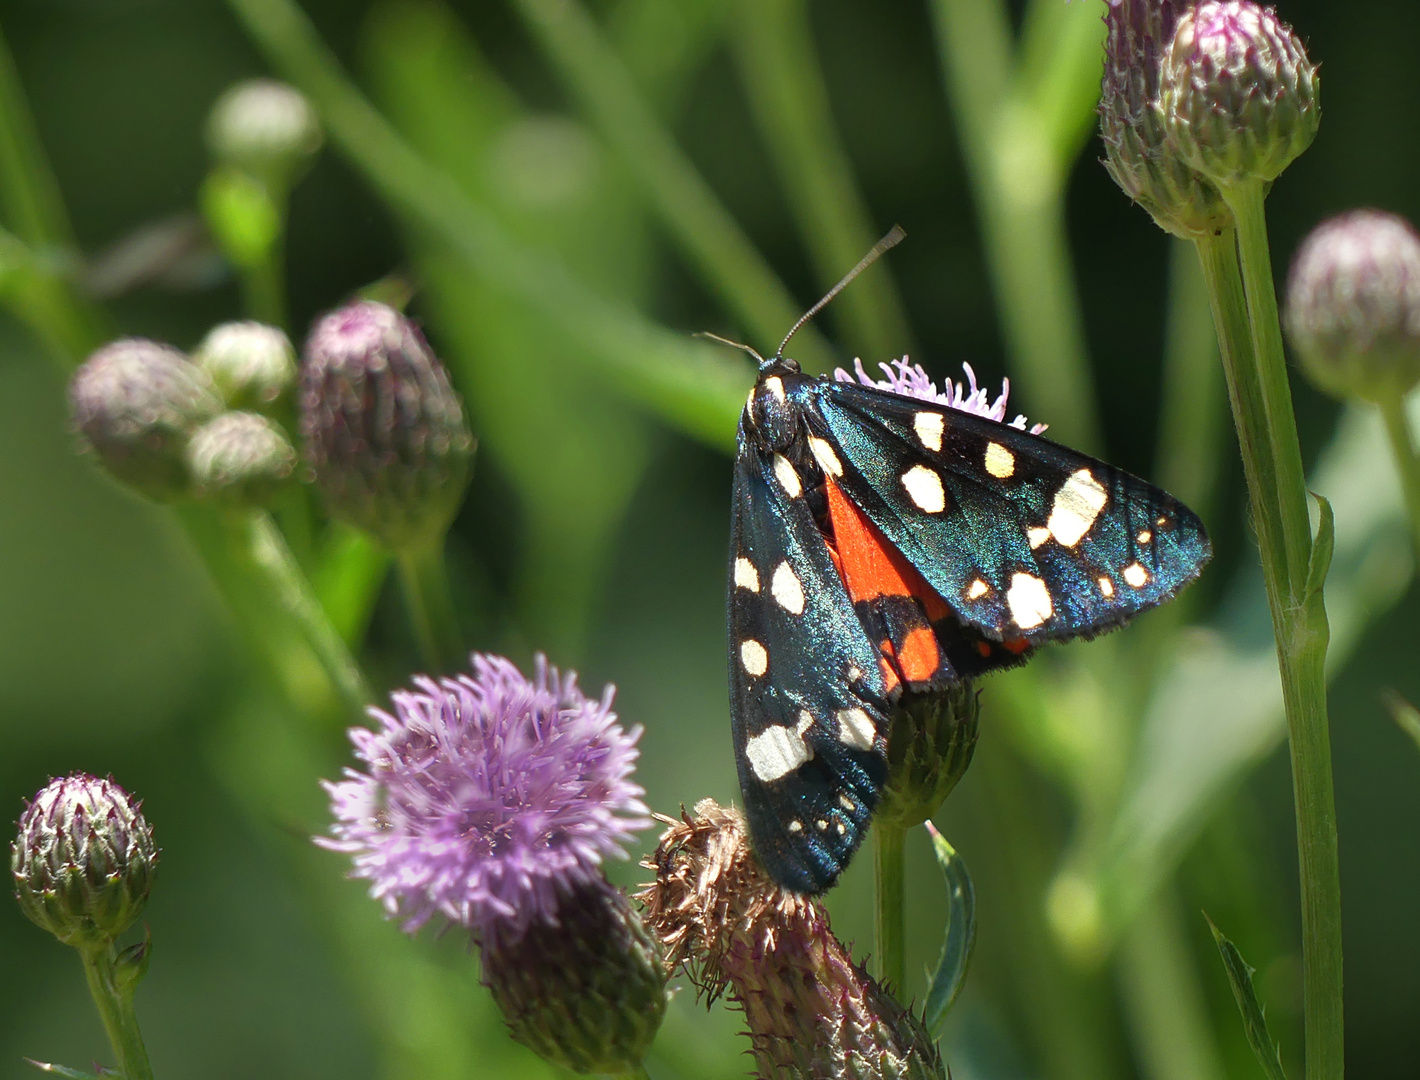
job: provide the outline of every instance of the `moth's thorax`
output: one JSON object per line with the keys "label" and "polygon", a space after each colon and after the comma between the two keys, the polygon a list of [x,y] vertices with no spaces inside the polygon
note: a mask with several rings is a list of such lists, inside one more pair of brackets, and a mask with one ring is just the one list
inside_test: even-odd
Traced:
{"label": "moth's thorax", "polygon": [[765,363],[747,401],[744,417],[746,431],[764,451],[784,451],[801,435],[802,409],[794,392],[801,384],[811,381],[801,373],[795,360],[776,358]]}

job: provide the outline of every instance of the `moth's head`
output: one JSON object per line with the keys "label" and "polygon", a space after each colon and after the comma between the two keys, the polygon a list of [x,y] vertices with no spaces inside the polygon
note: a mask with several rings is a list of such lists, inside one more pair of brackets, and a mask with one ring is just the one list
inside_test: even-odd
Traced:
{"label": "moth's head", "polygon": [[796,436],[799,410],[790,400],[785,381],[786,376],[792,378],[799,375],[799,367],[796,361],[775,357],[762,363],[759,377],[750,393],[746,407],[746,421],[767,449],[781,451],[791,444]]}

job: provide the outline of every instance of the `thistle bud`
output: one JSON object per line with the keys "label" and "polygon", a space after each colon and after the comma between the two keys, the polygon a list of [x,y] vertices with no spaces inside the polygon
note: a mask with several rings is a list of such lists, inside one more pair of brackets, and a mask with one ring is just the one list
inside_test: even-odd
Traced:
{"label": "thistle bud", "polygon": [[1249,181],[1271,182],[1313,142],[1319,123],[1319,77],[1299,38],[1269,9],[1246,0],[1210,0],[1181,15],[1163,57],[1160,80],[1160,110],[1169,136],[1186,163],[1224,189]]}
{"label": "thistle bud", "polygon": [[12,870],[17,898],[27,917],[66,944],[80,948],[104,947],[125,931],[141,913],[148,896],[158,856],[150,828],[142,814],[140,805],[115,783],[82,773],[51,781],[25,808],[18,825],[18,834],[12,846]]}
{"label": "thistle bud", "polygon": [[964,774],[973,757],[978,735],[979,704],[977,692],[970,682],[960,682],[941,692],[905,695],[893,712],[888,746],[889,776],[876,815],[879,820],[891,820],[906,829],[922,823],[933,815]]}
{"label": "thistle bud", "polygon": [[248,409],[279,416],[294,386],[297,368],[295,352],[285,333],[278,328],[252,321],[223,323],[209,332],[193,354],[193,361],[209,375],[229,409]]}
{"label": "thistle bud", "polygon": [[812,898],[782,890],[767,877],[752,854],[744,820],[738,812],[705,800],[665,831],[649,868],[658,876],[640,895],[649,925],[660,938],[670,962],[682,964],[710,1000],[726,990],[743,1010],[760,1076],[790,1080],[847,1077],[857,1080],[925,1080],[943,1077],[942,1061],[922,1023],[858,966],[832,932],[826,911]]}
{"label": "thistle bud", "polygon": [[189,494],[191,486],[184,455],[191,432],[220,411],[221,404],[209,377],[178,350],[147,339],[123,339],[97,350],[73,375],[69,389],[72,423],[112,476],[151,497],[167,500]]}
{"label": "thistle bud", "polygon": [[360,300],[321,318],[307,341],[300,385],[301,431],[309,464],[331,515],[369,532],[394,551],[430,544],[447,530],[463,496],[474,441],[447,373],[412,322],[387,305]]}
{"label": "thistle bud", "polygon": [[188,448],[189,468],[197,495],[240,508],[268,506],[290,479],[296,464],[296,452],[278,424],[266,417],[252,412],[235,411],[222,414],[193,433]]}
{"label": "thistle bud", "polygon": [[538,920],[511,943],[492,938],[482,948],[483,977],[515,1038],[547,1060],[579,1073],[626,1074],[640,1065],[663,1020],[666,1004],[667,969],[657,940],[650,934],[624,894],[599,877],[565,897],[558,908],[556,924]]}
{"label": "thistle bud", "polygon": [[1107,30],[1106,53],[1099,109],[1101,137],[1106,150],[1105,167],[1126,194],[1148,212],[1165,232],[1187,238],[1200,238],[1214,233],[1230,224],[1231,215],[1216,188],[1186,165],[1168,139],[1158,101],[1161,54],[1171,39],[1181,4],[1171,0],[1110,0],[1105,16]]}
{"label": "thistle bud", "polygon": [[228,88],[218,99],[209,115],[206,132],[209,150],[218,162],[247,173],[279,189],[289,186],[309,163],[324,141],[318,116],[307,98],[293,87],[270,79],[259,78],[238,83]]}
{"label": "thistle bud", "polygon": [[1292,264],[1287,291],[1285,321],[1292,344],[1308,377],[1321,389],[1339,398],[1354,396],[1382,404],[1404,395],[1420,380],[1420,236],[1403,218],[1372,210],[1358,210],[1338,216],[1317,227],[1304,242]]}

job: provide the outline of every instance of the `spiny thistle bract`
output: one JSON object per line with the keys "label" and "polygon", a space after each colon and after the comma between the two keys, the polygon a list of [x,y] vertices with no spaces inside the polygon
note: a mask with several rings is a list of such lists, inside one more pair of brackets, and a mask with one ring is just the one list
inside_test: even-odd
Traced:
{"label": "spiny thistle bract", "polygon": [[1317,227],[1303,243],[1294,260],[1288,282],[1285,317],[1289,337],[1307,375],[1319,388],[1340,398],[1355,396],[1381,404],[1405,394],[1420,380],[1420,236],[1404,218],[1374,210],[1357,210],[1337,216]]}
{"label": "spiny thistle bract", "polygon": [[1208,0],[1180,16],[1162,60],[1158,106],[1170,140],[1188,165],[1224,189],[1249,181],[1274,181],[1313,141],[1320,121],[1318,74],[1298,36],[1269,9],[1247,0]]}
{"label": "spiny thistle bract", "polygon": [[760,1078],[777,1080],[940,1080],[944,1072],[935,1045],[919,1019],[859,967],[831,931],[827,914],[816,900],[782,889],[767,876],[752,853],[743,816],[706,799],[666,830],[648,867],[657,877],[638,895],[646,907],[646,920],[663,944],[670,962],[682,965],[710,1001],[726,990],[744,1013]]}
{"label": "spiny thistle bract", "polygon": [[888,778],[876,815],[879,821],[893,823],[909,829],[930,819],[963,776],[972,759],[978,736],[979,707],[978,692],[968,679],[934,693],[905,694],[893,709],[888,747]]}
{"label": "spiny thistle bract", "polygon": [[20,819],[11,857],[12,876],[18,903],[29,918],[64,943],[79,948],[103,948],[130,927],[146,905],[158,857],[151,830],[141,811],[141,804],[111,780],[77,773],[53,780],[28,803]]}
{"label": "spiny thistle bract", "polygon": [[1217,188],[1188,166],[1169,140],[1158,102],[1161,58],[1172,37],[1184,0],[1109,0],[1105,15],[1107,38],[1099,110],[1101,138],[1105,148],[1105,168],[1126,194],[1146,210],[1165,231],[1184,238],[1203,238],[1230,225],[1232,217]]}
{"label": "spiny thistle bract", "polygon": [[196,494],[236,507],[262,507],[270,504],[291,479],[298,458],[283,430],[270,418],[254,412],[233,411],[223,413],[194,432],[188,444],[188,463]]}
{"label": "spiny thistle bract", "polygon": [[185,455],[191,432],[221,411],[221,403],[209,376],[176,349],[152,340],[132,338],[115,341],[93,353],[70,379],[69,400],[73,426],[110,474],[125,484],[154,499],[176,499],[192,493]]}
{"label": "spiny thistle bract", "polygon": [[229,409],[245,409],[279,416],[287,406],[297,374],[296,355],[287,335],[279,328],[252,321],[238,321],[221,324],[210,331],[193,353],[193,361],[209,375]]}
{"label": "spiny thistle bract", "polygon": [[484,977],[516,1038],[550,1060],[579,1071],[626,1072],[638,1065],[659,1027],[665,1004],[666,971],[656,945],[623,895],[607,883],[600,865],[605,857],[624,856],[624,845],[649,822],[641,788],[632,778],[640,728],[624,731],[611,707],[611,686],[595,701],[582,694],[572,673],[562,676],[539,655],[532,681],[503,657],[475,654],[471,676],[415,680],[415,688],[392,694],[393,711],[371,710],[377,729],[354,728],[349,734],[365,771],[347,769],[344,781],[326,784],[335,818],[333,836],[317,843],[354,857],[354,876],[371,882],[371,895],[411,933],[436,916],[468,928],[482,952]]}
{"label": "spiny thistle bract", "polygon": [[373,535],[389,548],[398,551],[427,545],[441,538],[456,513],[465,489],[474,442],[460,402],[446,371],[413,323],[394,309],[374,301],[357,301],[320,318],[307,340],[300,377],[300,422],[306,458],[330,514]]}

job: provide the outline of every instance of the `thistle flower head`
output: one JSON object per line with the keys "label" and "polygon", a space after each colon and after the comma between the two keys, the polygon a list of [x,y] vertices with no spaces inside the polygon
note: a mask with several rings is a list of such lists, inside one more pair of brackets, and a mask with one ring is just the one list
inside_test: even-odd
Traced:
{"label": "thistle flower head", "polygon": [[469,928],[481,944],[516,942],[534,922],[556,922],[562,898],[599,877],[602,858],[624,854],[623,845],[648,823],[642,788],[631,780],[640,728],[624,731],[611,707],[613,688],[608,685],[599,701],[585,697],[571,672],[563,677],[539,655],[532,681],[503,657],[474,654],[471,675],[440,679],[417,678],[413,689],[394,692],[391,712],[371,709],[375,729],[353,728],[349,735],[365,771],[347,770],[343,781],[325,784],[332,802],[334,839],[321,839],[322,846],[354,856],[353,876],[371,882],[371,894],[412,933],[437,914]]}
{"label": "thistle flower head", "polygon": [[[962,363],[966,378],[962,383],[947,378],[940,393],[935,383],[920,365],[911,363],[904,357],[878,365],[885,377],[876,381],[865,371],[861,359],[855,359],[855,373],[851,374],[842,368],[835,369],[835,379],[840,382],[857,382],[862,385],[939,404],[1001,423],[1006,423],[1009,380],[1003,378],[1002,391],[993,401],[987,388],[978,387],[974,372],[969,364]],[[1006,425],[1021,430],[1027,430],[1027,417],[1018,414]],[[1033,435],[1047,431],[1047,425],[1037,424],[1028,428]]]}
{"label": "thistle flower head", "polygon": [[937,692],[905,694],[893,709],[888,744],[889,775],[876,814],[878,820],[895,821],[905,829],[928,821],[961,779],[973,757],[978,735],[979,703],[977,690],[968,679]]}
{"label": "thistle flower head", "polygon": [[230,87],[218,98],[209,115],[206,131],[208,148],[216,160],[277,186],[288,186],[319,149],[324,139],[317,114],[308,99],[292,86],[265,77],[239,82]]}
{"label": "thistle flower head", "polygon": [[194,432],[188,445],[188,465],[196,491],[201,496],[238,507],[268,506],[290,479],[297,463],[295,451],[281,427],[269,418],[255,412],[233,411],[222,414]]}
{"label": "thistle flower head", "polygon": [[152,498],[169,499],[188,495],[191,486],[184,455],[190,433],[220,411],[221,404],[209,377],[178,350],[154,341],[134,338],[116,341],[98,350],[75,372],[68,387],[72,424],[112,476]]}
{"label": "thistle flower head", "polygon": [[18,824],[18,834],[12,846],[11,867],[17,898],[27,917],[66,944],[83,948],[107,945],[125,931],[141,913],[148,896],[159,853],[138,802],[111,780],[78,773],[52,781],[27,804]]}
{"label": "thistle flower head", "polygon": [[1312,143],[1319,125],[1319,77],[1299,38],[1269,9],[1247,0],[1206,0],[1180,16],[1162,61],[1158,107],[1170,139],[1187,164],[1223,189],[1249,181],[1271,182]]}
{"label": "thistle flower head", "polygon": [[415,547],[437,540],[449,526],[464,493],[474,441],[447,373],[412,322],[385,304],[359,300],[321,318],[309,336],[300,381],[300,424],[308,462],[331,514],[372,534],[393,550]]}
{"label": "thistle flower head", "polygon": [[1146,209],[1160,227],[1175,235],[1193,239],[1213,234],[1230,223],[1230,214],[1216,188],[1188,166],[1168,140],[1158,102],[1161,59],[1186,0],[1109,0],[1105,15],[1107,39],[1099,109],[1101,137],[1106,150],[1105,168],[1129,197]]}
{"label": "thistle flower head", "polygon": [[515,1038],[548,1060],[580,1073],[619,1075],[632,1073],[641,1063],[665,1016],[667,971],[658,942],[641,921],[625,894],[598,875],[560,899],[556,923],[534,922],[521,937],[512,943],[492,942],[482,949],[483,977]]}
{"label": "thistle flower head", "polygon": [[297,369],[295,352],[285,333],[279,328],[252,321],[222,323],[209,332],[193,354],[193,361],[209,375],[229,409],[247,409],[272,414],[281,412],[294,385]]}
{"label": "thistle flower head", "polygon": [[1420,379],[1420,237],[1407,220],[1371,209],[1345,213],[1320,225],[1305,240],[1293,262],[1288,283],[1285,318],[1289,336],[1308,376],[1322,389],[1338,397],[1356,396],[1382,404],[1408,392]]}
{"label": "thistle flower head", "polygon": [[706,799],[667,829],[649,866],[657,878],[640,893],[648,923],[661,939],[670,962],[682,964],[710,999],[727,990],[744,1012],[760,1076],[768,1078],[853,1078],[857,1080],[942,1078],[942,1063],[922,1023],[859,967],[832,933],[826,911],[813,899],[783,890],[768,878],[752,854],[743,816]]}

